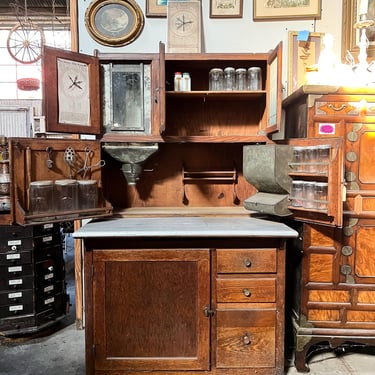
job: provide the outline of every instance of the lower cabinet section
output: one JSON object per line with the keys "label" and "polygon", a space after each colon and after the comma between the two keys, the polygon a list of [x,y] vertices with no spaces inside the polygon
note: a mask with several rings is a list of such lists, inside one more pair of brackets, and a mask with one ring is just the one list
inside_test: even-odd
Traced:
{"label": "lower cabinet section", "polygon": [[85,239],[85,250],[86,366],[87,374],[113,375],[157,373],[164,374],[280,375],[284,373],[284,300],[285,260],[284,241],[273,239],[240,240],[236,239],[191,239],[181,240],[169,239],[141,240],[106,238],[104,239]]}

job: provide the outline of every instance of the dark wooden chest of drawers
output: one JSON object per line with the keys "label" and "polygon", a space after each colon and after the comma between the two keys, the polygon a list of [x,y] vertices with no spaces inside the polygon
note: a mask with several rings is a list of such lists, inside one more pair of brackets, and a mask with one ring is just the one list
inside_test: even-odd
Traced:
{"label": "dark wooden chest of drawers", "polygon": [[68,297],[66,293],[65,274],[65,268],[61,240],[60,227],[58,223],[47,223],[42,225],[24,227],[20,226],[0,226],[0,332],[5,335],[14,335],[35,332],[53,324],[66,315]]}

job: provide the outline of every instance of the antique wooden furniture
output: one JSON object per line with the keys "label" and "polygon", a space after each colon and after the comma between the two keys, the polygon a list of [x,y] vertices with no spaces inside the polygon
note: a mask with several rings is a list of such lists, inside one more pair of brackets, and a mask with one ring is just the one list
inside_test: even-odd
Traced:
{"label": "antique wooden furniture", "polygon": [[195,216],[177,215],[155,216],[147,209],[142,216],[140,210],[135,214],[126,214],[121,218],[91,222],[74,233],[75,238],[84,238],[85,251],[86,374],[140,374],[152,371],[173,374],[185,372],[199,374],[284,374],[284,309],[285,239],[296,236],[296,232],[283,224],[254,218],[243,212],[232,216],[216,214]]}
{"label": "antique wooden furniture", "polygon": [[284,101],[285,117],[285,130],[287,138],[299,137],[327,139],[331,137],[343,137],[343,164],[346,192],[346,199],[343,203],[343,222],[341,227],[333,227],[305,224],[301,227],[302,242],[294,247],[295,251],[290,259],[294,266],[295,278],[291,285],[296,285],[294,292],[293,320],[295,336],[295,361],[298,371],[308,371],[307,360],[309,353],[319,344],[328,348],[366,344],[375,345],[374,264],[373,238],[375,233],[375,212],[374,201],[375,173],[373,160],[374,138],[374,89],[355,90],[328,86],[304,86]]}
{"label": "antique wooden furniture", "polygon": [[68,310],[69,299],[66,292],[65,269],[60,229],[60,224],[47,223],[39,225],[26,227],[15,225],[8,225],[0,226],[0,331],[2,335],[17,335],[35,332],[54,324],[63,318]]}

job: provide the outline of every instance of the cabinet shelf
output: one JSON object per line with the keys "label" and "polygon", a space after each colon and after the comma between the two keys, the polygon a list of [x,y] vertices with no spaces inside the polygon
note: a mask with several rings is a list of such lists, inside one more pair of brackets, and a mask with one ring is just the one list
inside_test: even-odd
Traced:
{"label": "cabinet shelf", "polygon": [[201,98],[209,100],[209,99],[216,100],[242,100],[240,101],[256,100],[267,95],[265,90],[255,91],[208,91],[200,90],[198,91],[167,91],[166,94],[167,97],[171,97],[184,99],[193,98]]}

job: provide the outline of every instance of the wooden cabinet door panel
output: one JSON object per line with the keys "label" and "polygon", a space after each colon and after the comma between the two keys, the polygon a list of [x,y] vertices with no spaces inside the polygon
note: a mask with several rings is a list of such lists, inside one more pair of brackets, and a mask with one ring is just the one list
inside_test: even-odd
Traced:
{"label": "wooden cabinet door panel", "polygon": [[94,259],[94,328],[96,337],[95,348],[95,368],[100,370],[130,368],[134,370],[182,370],[189,368],[196,370],[207,370],[209,366],[209,318],[205,317],[203,311],[210,302],[209,250],[157,250],[131,250],[97,251],[98,257]]}
{"label": "wooden cabinet door panel", "polygon": [[276,314],[274,310],[237,310],[225,309],[217,311],[217,368],[238,368],[271,367],[275,367],[275,344],[276,340],[275,327]]}

